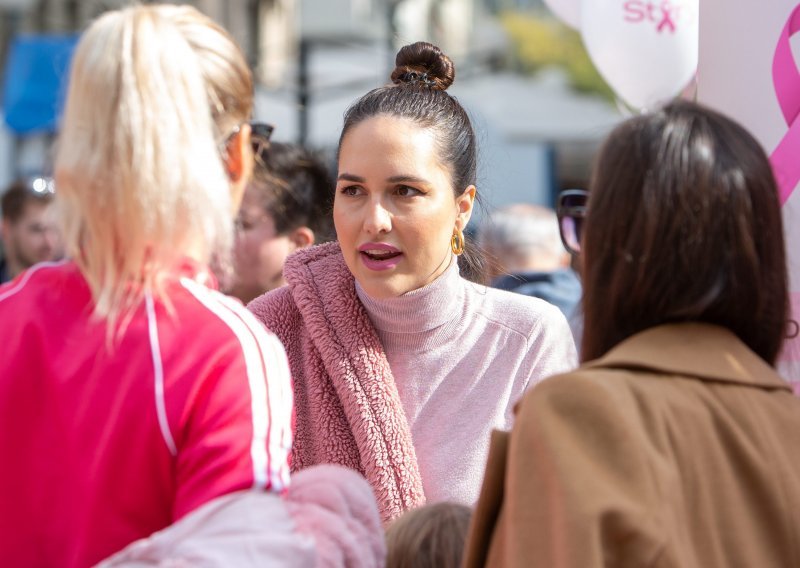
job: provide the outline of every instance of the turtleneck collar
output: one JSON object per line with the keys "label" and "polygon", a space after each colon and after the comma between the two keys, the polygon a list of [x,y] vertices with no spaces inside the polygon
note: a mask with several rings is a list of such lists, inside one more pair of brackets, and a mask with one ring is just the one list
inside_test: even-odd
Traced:
{"label": "turtleneck collar", "polygon": [[457,262],[454,257],[449,266],[437,279],[423,287],[406,293],[398,297],[379,299],[369,296],[356,280],[356,291],[373,324],[379,332],[414,334],[433,330],[455,318],[462,308],[464,297],[464,284],[460,276]]}

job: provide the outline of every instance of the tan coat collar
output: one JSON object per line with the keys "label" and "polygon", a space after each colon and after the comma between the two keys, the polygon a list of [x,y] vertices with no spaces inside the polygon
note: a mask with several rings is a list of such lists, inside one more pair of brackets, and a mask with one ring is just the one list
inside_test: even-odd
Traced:
{"label": "tan coat collar", "polygon": [[631,337],[617,345],[601,358],[585,364],[584,368],[627,368],[646,369],[661,373],[690,376],[705,380],[729,382],[762,388],[791,390],[788,384],[782,380],[775,370],[743,344],[741,340],[729,330],[715,325],[696,323],[681,323],[658,326],[644,331]]}

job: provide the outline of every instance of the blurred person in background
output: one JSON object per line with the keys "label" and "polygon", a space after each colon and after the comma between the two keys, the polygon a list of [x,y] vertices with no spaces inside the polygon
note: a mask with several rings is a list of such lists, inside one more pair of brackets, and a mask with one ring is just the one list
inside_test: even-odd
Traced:
{"label": "blurred person in background", "polygon": [[54,202],[54,185],[52,179],[40,177],[16,180],[3,192],[0,201],[0,209],[2,213],[2,241],[3,257],[0,261],[0,284],[16,278],[23,271],[40,262],[59,260],[63,253],[60,233],[57,224]]}
{"label": "blurred person in background", "polygon": [[346,111],[338,152],[338,176],[332,212],[338,241],[298,251],[287,260],[285,274],[288,285],[257,298],[247,306],[282,339],[288,351],[297,401],[297,434],[291,467],[298,470],[319,463],[339,463],[363,472],[375,490],[384,523],[425,502],[451,501],[470,506],[477,499],[492,428],[510,428],[514,405],[525,390],[548,375],[573,368],[577,358],[569,326],[559,310],[541,300],[481,286],[462,278],[458,260],[474,253],[464,237],[476,196],[477,143],[467,111],[446,91],[456,77],[452,61],[433,44],[419,42],[400,49],[389,85],[369,91]]}
{"label": "blurred person in background", "polygon": [[580,301],[581,295],[580,281],[570,266],[570,256],[561,241],[557,216],[553,210],[542,206],[523,204],[516,204],[491,212],[478,229],[478,240],[491,261],[487,263],[490,285],[496,288],[540,298],[558,307],[568,319],[572,318]]}
{"label": "blurred person in background", "polygon": [[285,284],[283,269],[287,256],[296,250],[327,241],[331,239],[331,196],[333,189],[333,178],[324,163],[311,152],[298,145],[272,142],[256,159],[253,178],[246,189],[237,221],[237,234],[234,249],[234,263],[233,284],[229,292],[246,303],[266,292]]}
{"label": "blurred person in background", "polygon": [[574,568],[647,566],[694,568],[717,566],[798,566],[800,542],[800,401],[773,368],[788,333],[797,332],[797,324],[789,321],[788,281],[780,202],[769,159],[751,134],[727,117],[693,103],[675,102],[660,110],[629,119],[613,131],[602,147],[591,182],[581,238],[565,235],[565,241],[580,248],[584,294],[584,329],[580,369],[539,383],[521,400],[511,435],[496,433],[481,495],[473,517],[466,566]]}

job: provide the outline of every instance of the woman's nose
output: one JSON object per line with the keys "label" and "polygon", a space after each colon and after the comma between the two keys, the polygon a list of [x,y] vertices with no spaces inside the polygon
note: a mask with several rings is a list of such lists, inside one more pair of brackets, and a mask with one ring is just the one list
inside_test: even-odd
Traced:
{"label": "woman's nose", "polygon": [[389,232],[392,226],[391,215],[382,202],[378,200],[370,201],[364,222],[364,229],[368,234],[375,235]]}

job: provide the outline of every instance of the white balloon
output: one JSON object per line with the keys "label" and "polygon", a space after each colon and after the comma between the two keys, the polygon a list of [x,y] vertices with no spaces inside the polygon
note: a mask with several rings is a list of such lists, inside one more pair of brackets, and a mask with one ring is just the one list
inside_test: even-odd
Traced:
{"label": "white balloon", "polygon": [[697,71],[699,34],[699,0],[587,0],[582,3],[581,18],[581,32],[585,46],[596,68],[615,92],[628,104],[640,110],[652,108],[677,95],[689,82]]}
{"label": "white balloon", "polygon": [[[580,28],[581,7],[582,0],[545,0],[545,3],[560,20],[573,28]],[[594,1],[592,0],[585,0],[588,2]]]}

